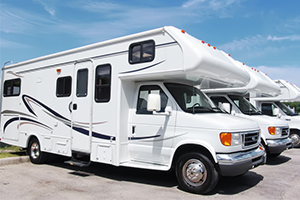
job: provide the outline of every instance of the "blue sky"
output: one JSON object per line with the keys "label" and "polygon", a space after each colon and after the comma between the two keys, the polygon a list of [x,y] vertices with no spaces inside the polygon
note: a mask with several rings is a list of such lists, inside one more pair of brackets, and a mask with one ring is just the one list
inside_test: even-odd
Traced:
{"label": "blue sky", "polygon": [[108,0],[104,1],[94,0],[0,0],[0,66],[2,67],[5,62],[10,60],[15,63],[45,55],[130,34],[148,30],[168,25],[183,29],[188,33],[232,55],[233,58],[264,72],[272,79],[284,79],[300,86],[300,0],[164,0],[143,1],[139,0]]}

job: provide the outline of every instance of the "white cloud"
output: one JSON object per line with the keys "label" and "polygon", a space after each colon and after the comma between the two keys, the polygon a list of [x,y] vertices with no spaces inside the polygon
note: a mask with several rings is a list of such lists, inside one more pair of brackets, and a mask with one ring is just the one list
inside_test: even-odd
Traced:
{"label": "white cloud", "polygon": [[3,39],[4,38],[0,38],[0,44],[1,48],[12,49],[28,48],[29,46],[27,45],[15,42]]}
{"label": "white cloud", "polygon": [[0,14],[1,22],[1,26],[0,32],[8,33],[27,34],[35,34],[41,31],[50,24],[52,26],[54,22],[47,19],[41,16],[37,13],[30,12],[20,9],[3,5],[1,5],[1,10]]}
{"label": "white cloud", "polygon": [[260,35],[256,35],[256,36],[249,37],[245,37],[244,39],[237,40],[231,41],[233,42],[226,43],[218,47],[221,49],[223,49],[226,51],[230,51],[239,50],[248,49],[260,45],[258,46],[265,44],[266,40],[266,38],[265,38]]}
{"label": "white cloud", "polygon": [[294,84],[298,86],[299,88],[300,84],[300,80],[299,78],[300,70],[300,66],[291,66],[273,67],[263,66],[259,66],[257,67],[253,67],[265,73],[273,80],[278,79],[282,79]]}
{"label": "white cloud", "polygon": [[269,35],[267,39],[267,40],[276,41],[288,40],[293,41],[299,41],[300,39],[300,35],[291,35],[282,37],[272,36]]}
{"label": "white cloud", "polygon": [[53,3],[53,1],[45,0],[34,0],[32,1],[40,4],[41,4],[48,13],[52,16],[54,16],[56,11],[55,10],[55,9],[52,3]]}
{"label": "white cloud", "polygon": [[184,8],[188,8],[192,6],[197,5],[197,4],[205,2],[207,0],[190,0],[186,2],[181,6]]}

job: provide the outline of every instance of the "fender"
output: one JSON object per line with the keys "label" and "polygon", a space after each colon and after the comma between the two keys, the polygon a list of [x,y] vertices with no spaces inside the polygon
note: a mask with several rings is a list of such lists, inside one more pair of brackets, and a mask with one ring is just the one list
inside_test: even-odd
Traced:
{"label": "fender", "polygon": [[171,158],[169,162],[169,166],[172,166],[172,161],[173,163],[174,156],[176,152],[181,146],[186,145],[197,145],[203,147],[209,151],[211,155],[214,160],[215,163],[218,163],[217,156],[216,158],[216,153],[213,147],[210,143],[200,140],[184,140],[177,143],[177,144],[171,151]]}

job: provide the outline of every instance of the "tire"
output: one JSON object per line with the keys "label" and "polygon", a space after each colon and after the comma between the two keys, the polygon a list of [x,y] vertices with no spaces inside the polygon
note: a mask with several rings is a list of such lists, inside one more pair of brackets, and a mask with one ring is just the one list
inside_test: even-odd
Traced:
{"label": "tire", "polygon": [[199,153],[195,152],[190,152],[192,153],[187,153],[181,156],[178,160],[176,166],[176,175],[180,188],[191,193],[204,194],[208,193],[214,189],[217,184],[219,179],[219,175],[213,163],[205,156]]}
{"label": "tire", "polygon": [[288,136],[292,139],[293,147],[295,148],[299,148],[300,146],[300,134],[297,132],[291,131],[290,136]]}
{"label": "tire", "polygon": [[28,154],[31,162],[35,164],[41,164],[45,163],[47,157],[46,153],[42,152],[41,149],[40,144],[37,138],[32,138],[29,143],[29,145],[27,151]]}

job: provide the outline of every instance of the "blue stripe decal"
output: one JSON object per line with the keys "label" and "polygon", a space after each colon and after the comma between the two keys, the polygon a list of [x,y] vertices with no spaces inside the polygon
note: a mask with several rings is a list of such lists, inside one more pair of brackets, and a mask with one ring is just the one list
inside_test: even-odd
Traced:
{"label": "blue stripe decal", "polygon": [[128,140],[137,140],[148,139],[160,137],[162,135],[155,135],[155,136],[141,137],[128,137]]}
{"label": "blue stripe decal", "polygon": [[136,72],[151,68],[164,62],[166,61],[164,60],[162,61],[161,61],[157,63],[143,68],[135,70],[125,72],[119,73],[121,74],[125,74],[129,73]]}
{"label": "blue stripe decal", "polygon": [[22,98],[25,105],[29,111],[30,112],[36,116],[36,115],[32,109],[30,107],[25,99],[26,98],[28,98],[34,101],[43,107],[51,113],[57,117],[58,117],[69,122],[70,122],[70,120],[64,117],[58,113],[51,109],[50,108],[39,101],[35,99],[34,98],[27,95],[23,95]]}
{"label": "blue stripe decal", "polygon": [[5,130],[9,124],[13,123],[15,121],[19,121],[19,119],[23,121],[27,121],[36,123],[37,124],[41,125],[48,128],[48,129],[52,129],[52,128],[44,124],[34,120],[22,117],[21,118],[17,117],[15,117],[10,119],[4,124],[4,128],[3,132],[5,132]]}

